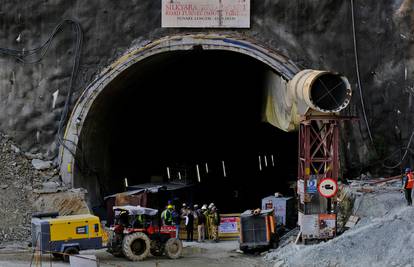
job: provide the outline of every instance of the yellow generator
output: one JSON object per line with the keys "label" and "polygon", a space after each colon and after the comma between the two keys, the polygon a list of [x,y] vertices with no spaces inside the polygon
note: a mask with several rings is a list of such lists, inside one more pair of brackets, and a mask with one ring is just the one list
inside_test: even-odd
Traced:
{"label": "yellow generator", "polygon": [[104,232],[100,223],[99,217],[89,214],[80,215],[60,216],[56,213],[38,213],[40,214],[33,214],[31,223],[32,225],[32,245],[43,252],[52,253],[54,257],[61,258],[68,262],[69,258],[69,255],[78,254],[80,250],[93,249],[99,249],[103,247],[103,241]]}

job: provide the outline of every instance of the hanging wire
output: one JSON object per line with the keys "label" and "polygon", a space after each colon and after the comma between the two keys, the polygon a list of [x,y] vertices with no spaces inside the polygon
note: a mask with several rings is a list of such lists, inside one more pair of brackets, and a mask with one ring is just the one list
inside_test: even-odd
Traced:
{"label": "hanging wire", "polygon": [[[359,64],[357,47],[356,32],[355,27],[354,4],[354,0],[350,0],[351,8],[352,23],[353,41],[355,60],[355,64],[357,77],[358,87],[360,95],[360,99],[363,113],[365,122],[371,143],[373,143],[373,140],[366,113],[365,108],[364,98],[363,98],[361,81],[360,77]],[[394,169],[399,167],[404,161],[407,155],[411,145],[414,135],[414,129],[411,134],[410,138],[404,150],[405,150],[404,154],[398,163],[394,165],[390,166],[384,164],[385,160],[386,160],[396,154],[399,150],[398,150],[394,152],[390,155],[382,160],[382,166],[389,169]]]}
{"label": "hanging wire", "polygon": [[400,161],[396,164],[392,166],[388,166],[384,164],[383,165],[385,168],[394,169],[398,167],[402,164],[410,149],[411,144],[414,136],[414,129],[411,134],[410,138],[407,144],[407,145],[404,150],[405,150],[404,154]]}
{"label": "hanging wire", "polygon": [[352,25],[353,41],[355,64],[357,79],[360,98],[363,114],[364,119],[367,129],[368,133],[371,143],[373,143],[373,140],[371,132],[366,113],[364,100],[362,92],[362,88],[360,76],[359,65],[359,64],[356,35],[355,25],[354,8],[354,0],[350,0],[351,6]]}
{"label": "hanging wire", "polygon": [[[36,64],[43,60],[57,34],[61,32],[65,25],[70,25],[76,36],[75,45],[75,51],[71,73],[68,90],[63,109],[59,122],[57,134],[57,142],[65,149],[76,159],[75,152],[70,149],[65,142],[74,142],[64,139],[63,135],[63,131],[69,112],[73,93],[75,85],[75,80],[78,74],[81,51],[83,39],[83,33],[79,22],[69,19],[65,19],[57,25],[44,43],[40,46],[36,48],[27,50],[20,50],[5,48],[0,48],[0,55],[4,55],[16,58],[20,62],[24,64]],[[80,170],[84,169],[79,165],[80,161],[76,160],[77,163]],[[81,153],[82,153],[81,149],[79,148]]]}
{"label": "hanging wire", "polygon": [[[64,139],[64,127],[67,121],[75,85],[75,80],[78,74],[81,51],[83,42],[83,32],[80,23],[71,19],[65,19],[57,25],[44,43],[40,46],[36,48],[27,50],[20,50],[4,48],[0,48],[0,55],[4,55],[13,57],[23,64],[35,64],[40,62],[45,56],[50,47],[53,40],[63,29],[65,25],[70,25],[72,30],[75,34],[75,50],[68,90],[63,110],[59,122],[57,134],[57,142],[72,155],[75,160],[75,163],[80,172],[84,174],[87,173],[95,176],[101,192],[109,192],[108,188],[101,182],[101,178],[98,172],[94,170],[90,167],[85,159],[82,147],[70,140]],[[80,158],[76,154],[66,143],[67,142],[74,144],[79,152]]]}

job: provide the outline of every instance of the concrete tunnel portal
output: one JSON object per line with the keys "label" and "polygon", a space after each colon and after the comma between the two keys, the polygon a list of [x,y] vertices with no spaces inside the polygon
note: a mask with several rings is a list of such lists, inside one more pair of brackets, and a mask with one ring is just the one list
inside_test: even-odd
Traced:
{"label": "concrete tunnel portal", "polygon": [[[66,131],[67,149],[61,149],[61,173],[64,180],[75,187],[82,187],[88,190],[88,201],[94,211],[103,205],[103,196],[125,191],[125,177],[129,186],[146,183],[169,182],[193,185],[189,188],[193,193],[187,198],[178,200],[198,204],[213,202],[219,206],[222,212],[240,212],[248,208],[257,208],[260,204],[260,199],[276,192],[293,195],[290,183],[296,181],[297,169],[297,132],[289,133],[281,130],[264,121],[265,89],[269,81],[269,73],[280,78],[292,76],[297,70],[287,60],[281,64],[284,68],[280,72],[265,59],[232,49],[222,49],[201,43],[174,50],[170,41],[169,48],[152,53],[126,66],[120,64],[112,65],[106,73],[113,72],[113,76],[104,75],[87,88],[75,107]],[[121,66],[125,69],[112,72]]]}

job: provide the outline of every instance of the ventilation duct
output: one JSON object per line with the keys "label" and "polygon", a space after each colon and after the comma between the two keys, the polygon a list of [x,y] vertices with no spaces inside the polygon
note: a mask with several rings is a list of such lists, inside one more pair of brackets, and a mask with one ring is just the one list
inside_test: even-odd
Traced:
{"label": "ventilation duct", "polygon": [[338,112],[347,107],[351,99],[352,91],[347,78],[341,75],[326,71],[323,71],[306,69],[299,72],[288,82],[288,90],[293,98],[297,100],[298,108],[298,113],[302,115],[306,113],[309,108],[325,113],[333,113]]}

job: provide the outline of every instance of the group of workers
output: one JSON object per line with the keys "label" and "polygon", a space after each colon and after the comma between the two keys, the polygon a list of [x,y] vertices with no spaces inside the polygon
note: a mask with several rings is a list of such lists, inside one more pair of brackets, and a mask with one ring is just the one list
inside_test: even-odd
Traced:
{"label": "group of workers", "polygon": [[197,225],[198,242],[204,242],[206,238],[218,242],[219,238],[218,233],[218,228],[220,224],[220,215],[217,208],[214,203],[209,204],[211,205],[204,204],[201,208],[196,204],[192,206],[188,206],[184,202],[180,210],[176,209],[172,204],[168,204],[167,208],[161,213],[161,217],[163,225],[174,225],[176,228],[176,237],[179,238],[179,233],[182,223],[184,223],[187,234],[187,241],[192,242],[194,234],[194,225]]}

